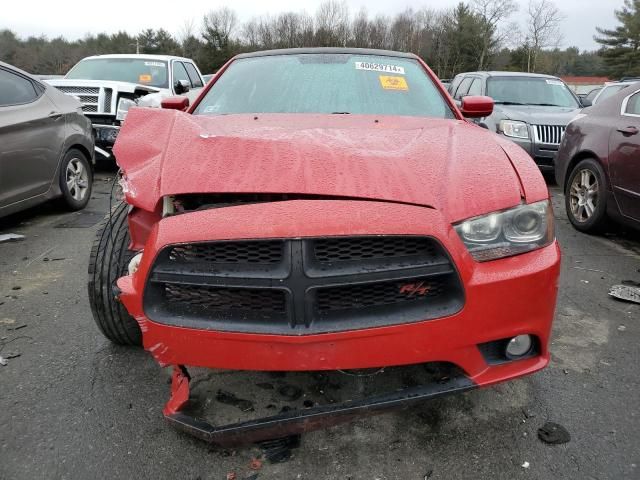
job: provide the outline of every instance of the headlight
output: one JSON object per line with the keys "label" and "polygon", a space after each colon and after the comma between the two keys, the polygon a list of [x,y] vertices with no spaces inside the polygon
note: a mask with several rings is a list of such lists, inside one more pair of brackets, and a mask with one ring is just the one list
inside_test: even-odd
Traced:
{"label": "headlight", "polygon": [[130,107],[138,105],[134,100],[126,98],[120,98],[118,102],[116,115],[116,119],[121,121],[125,119],[126,116]]}
{"label": "headlight", "polygon": [[552,243],[554,239],[553,214],[549,201],[545,200],[537,203],[523,205],[504,211],[498,212],[464,221],[454,226],[456,231],[475,260],[482,262],[520,254],[544,247]]}
{"label": "headlight", "polygon": [[506,120],[501,120],[499,123],[499,128],[502,133],[507,136],[516,138],[529,139],[529,134],[527,124],[523,122],[518,121]]}

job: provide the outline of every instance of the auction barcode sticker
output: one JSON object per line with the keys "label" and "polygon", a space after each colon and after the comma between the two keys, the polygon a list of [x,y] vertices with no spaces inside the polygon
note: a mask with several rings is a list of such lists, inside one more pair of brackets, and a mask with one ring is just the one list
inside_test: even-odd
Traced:
{"label": "auction barcode sticker", "polygon": [[399,74],[405,75],[405,71],[403,67],[392,65],[375,63],[365,62],[355,62],[355,68],[359,70],[365,70],[383,72]]}

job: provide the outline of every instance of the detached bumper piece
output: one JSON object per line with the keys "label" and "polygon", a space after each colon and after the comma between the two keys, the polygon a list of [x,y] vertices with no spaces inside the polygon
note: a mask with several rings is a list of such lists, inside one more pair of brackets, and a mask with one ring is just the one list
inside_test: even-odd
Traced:
{"label": "detached bumper piece", "polygon": [[441,381],[419,386],[413,386],[385,394],[367,397],[362,399],[298,410],[291,410],[272,416],[225,425],[217,426],[187,414],[182,411],[189,400],[189,374],[184,366],[174,366],[172,378],[172,394],[163,411],[165,418],[177,428],[202,440],[224,447],[228,447],[287,437],[346,423],[360,417],[372,416],[394,410],[403,409],[425,401],[474,389],[478,386],[464,375],[443,378]]}

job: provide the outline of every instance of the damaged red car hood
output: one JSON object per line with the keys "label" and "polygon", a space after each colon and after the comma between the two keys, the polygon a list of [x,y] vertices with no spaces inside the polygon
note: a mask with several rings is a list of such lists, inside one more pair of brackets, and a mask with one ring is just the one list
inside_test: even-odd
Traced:
{"label": "damaged red car hood", "polygon": [[408,117],[288,114],[197,116],[173,110],[134,108],[129,113],[115,145],[116,157],[126,176],[127,201],[140,208],[154,210],[162,196],[191,193],[281,193],[348,197],[415,204],[438,209],[451,222],[512,206],[521,202],[524,194],[518,175],[494,134],[463,121]]}

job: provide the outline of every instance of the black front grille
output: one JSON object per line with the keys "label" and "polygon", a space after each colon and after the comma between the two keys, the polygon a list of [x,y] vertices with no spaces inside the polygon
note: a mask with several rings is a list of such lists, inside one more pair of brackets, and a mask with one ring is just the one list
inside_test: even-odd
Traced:
{"label": "black front grille", "polygon": [[285,313],[285,296],[283,291],[272,289],[238,289],[213,287],[198,285],[165,284],[165,297],[168,304],[180,309],[186,305],[191,309],[205,309],[209,312],[231,312],[236,310],[251,311],[263,311],[271,313]]}
{"label": "black front grille", "polygon": [[433,238],[412,236],[363,236],[347,237],[222,241],[168,246],[159,253],[150,273],[144,297],[145,314],[152,320],[165,324],[226,331],[291,334],[323,333],[427,320],[453,314],[463,308],[464,294],[459,277],[444,249]]}
{"label": "black front grille", "polygon": [[383,282],[378,282],[371,284],[354,285],[324,288],[319,289],[316,296],[317,307],[320,312],[354,309],[376,306],[399,304],[405,304],[409,302],[422,302],[429,297],[436,297],[444,294],[444,286],[440,281],[427,279],[411,279],[410,283],[406,280]]}
{"label": "black front grille", "polygon": [[193,263],[222,264],[229,263],[238,264],[242,263],[255,264],[270,264],[282,262],[284,241],[277,240],[273,241],[220,242],[203,244],[190,244],[171,247],[169,253],[169,260],[178,263]]}
{"label": "black front grille", "polygon": [[316,259],[320,262],[324,263],[370,259],[375,259],[423,255],[435,255],[435,250],[432,241],[419,237],[401,237],[396,239],[392,237],[357,237],[352,239],[330,238],[317,239],[314,243],[314,251]]}

